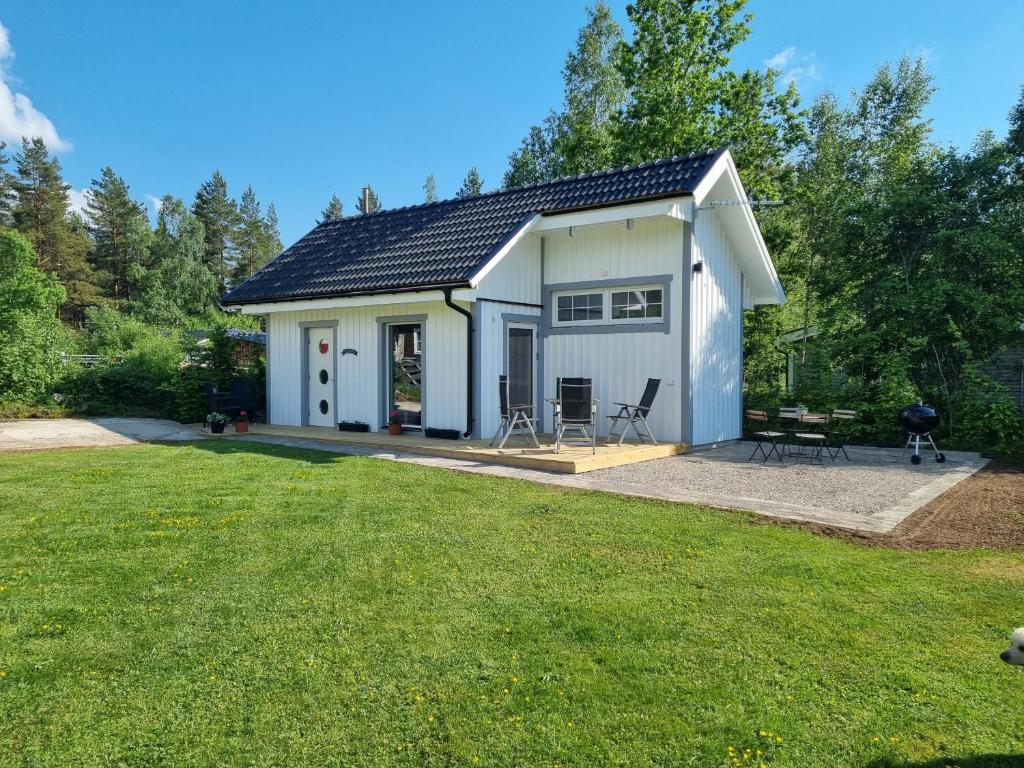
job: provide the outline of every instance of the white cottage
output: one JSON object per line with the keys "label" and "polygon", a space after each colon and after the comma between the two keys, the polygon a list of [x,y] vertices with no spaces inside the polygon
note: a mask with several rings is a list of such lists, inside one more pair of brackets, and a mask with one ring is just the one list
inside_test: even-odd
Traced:
{"label": "white cottage", "polygon": [[614,401],[636,402],[649,376],[663,381],[649,420],[657,439],[699,445],[737,438],[741,435],[743,309],[784,302],[784,293],[727,148],[519,188],[324,222],[224,298],[223,305],[266,317],[268,420],[271,424],[333,426],[339,422],[363,422],[378,430],[395,418],[410,430],[432,427],[457,430],[466,437],[490,436],[499,424],[498,376],[508,374],[515,401],[536,403],[542,427],[552,428],[544,400],[555,396],[556,377],[591,377],[604,415],[614,413]]}

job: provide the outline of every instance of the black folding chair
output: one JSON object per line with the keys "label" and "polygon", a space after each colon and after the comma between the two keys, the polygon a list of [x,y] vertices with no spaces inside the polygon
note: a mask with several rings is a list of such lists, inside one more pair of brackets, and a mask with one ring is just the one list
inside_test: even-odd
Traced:
{"label": "black folding chair", "polygon": [[[770,420],[766,411],[747,409],[744,415],[750,426],[750,434],[756,442],[755,450],[748,459],[748,463],[760,452],[764,462],[768,460],[774,453],[780,462],[784,459],[779,445],[787,436],[786,432],[770,429]],[[764,448],[765,443],[769,445],[768,452]]]}
{"label": "black folding chair", "polygon": [[852,461],[845,449],[845,445],[850,436],[857,411],[845,409],[836,409],[831,412],[830,423],[831,430],[827,433],[828,441],[825,448],[834,462],[841,452],[848,461]]}
{"label": "black folding chair", "polygon": [[500,438],[498,450],[502,449],[508,439],[513,433],[521,435],[526,439],[528,433],[536,447],[540,447],[533,423],[536,418],[534,414],[535,406],[522,404],[510,405],[508,375],[499,375],[499,387],[500,423],[498,429],[490,442],[491,447]]}
{"label": "black folding chair", "polygon": [[[607,417],[612,420],[606,443],[610,444],[613,440],[617,440],[617,445],[621,446],[627,432],[631,427],[639,440],[642,444],[648,437],[654,445],[658,445],[646,419],[649,413],[660,386],[661,380],[649,378],[639,404],[614,403],[621,408],[616,415]],[[641,427],[646,434],[641,433]],[[621,432],[616,431],[621,427]]]}
{"label": "black folding chair", "polygon": [[563,442],[571,442],[564,439],[566,432],[570,430],[580,433],[580,437],[572,439],[578,444],[589,444],[596,455],[596,420],[598,401],[593,398],[593,387],[592,380],[588,378],[560,378],[557,383],[558,397],[554,404],[555,448],[557,454]]}

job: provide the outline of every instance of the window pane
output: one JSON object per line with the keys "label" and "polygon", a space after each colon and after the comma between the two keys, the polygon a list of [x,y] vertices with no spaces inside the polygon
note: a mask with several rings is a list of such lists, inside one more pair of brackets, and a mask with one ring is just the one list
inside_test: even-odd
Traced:
{"label": "window pane", "polygon": [[570,307],[572,298],[571,296],[559,296],[557,305],[559,309],[565,309]]}
{"label": "window pane", "polygon": [[647,311],[646,316],[650,318],[658,318],[662,317],[662,305],[659,303],[649,303],[647,306]]}
{"label": "window pane", "polygon": [[646,291],[646,298],[649,303],[661,303],[662,299],[662,291],[659,289],[652,289]]}
{"label": "window pane", "polygon": [[560,308],[558,311],[558,321],[562,322],[571,321],[572,319],[572,309],[564,309]]}

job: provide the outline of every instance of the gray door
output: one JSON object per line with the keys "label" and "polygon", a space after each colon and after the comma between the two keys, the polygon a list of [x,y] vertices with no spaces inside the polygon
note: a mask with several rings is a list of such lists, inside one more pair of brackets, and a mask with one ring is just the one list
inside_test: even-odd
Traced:
{"label": "gray door", "polygon": [[533,327],[525,326],[510,326],[508,330],[508,368],[510,405],[534,405],[534,391],[535,331]]}

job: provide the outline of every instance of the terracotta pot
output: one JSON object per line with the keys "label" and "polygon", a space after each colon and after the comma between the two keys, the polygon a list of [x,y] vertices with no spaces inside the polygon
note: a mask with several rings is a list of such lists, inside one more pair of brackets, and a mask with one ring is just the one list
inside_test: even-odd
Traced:
{"label": "terracotta pot", "polygon": [[401,435],[402,431],[402,425],[397,423],[389,423],[388,430],[390,435]]}
{"label": "terracotta pot", "polygon": [[239,421],[235,423],[235,429],[236,433],[247,433],[249,430],[249,421]]}

